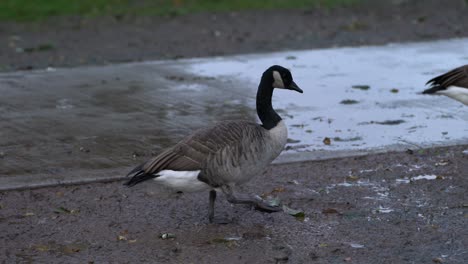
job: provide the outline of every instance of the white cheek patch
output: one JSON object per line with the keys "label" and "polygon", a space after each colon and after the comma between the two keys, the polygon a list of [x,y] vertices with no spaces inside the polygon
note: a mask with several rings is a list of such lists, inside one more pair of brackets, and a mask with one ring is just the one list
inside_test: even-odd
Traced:
{"label": "white cheek patch", "polygon": [[276,88],[285,88],[283,81],[281,77],[281,76],[278,71],[273,71],[273,80],[274,78],[273,87]]}

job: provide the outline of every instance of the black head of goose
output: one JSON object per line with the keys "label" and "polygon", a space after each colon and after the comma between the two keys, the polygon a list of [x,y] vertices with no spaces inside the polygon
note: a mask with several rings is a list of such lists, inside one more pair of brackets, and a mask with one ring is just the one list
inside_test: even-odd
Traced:
{"label": "black head of goose", "polygon": [[430,84],[430,88],[423,91],[422,94],[439,94],[447,96],[460,102],[468,106],[468,65],[465,65],[454,69],[446,73],[429,80],[426,84]]}
{"label": "black head of goose", "polygon": [[274,88],[286,89],[303,92],[295,83],[289,70],[277,65],[269,67],[263,74],[258,89],[256,100],[257,112],[262,124],[246,121],[230,121],[222,122],[210,127],[198,130],[182,140],[174,146],[167,149],[155,157],[134,168],[127,176],[132,176],[124,185],[132,186],[150,179],[178,191],[188,192],[201,191],[209,191],[209,221],[213,223],[214,215],[214,204],[216,197],[216,191],[222,191],[229,202],[237,204],[249,204],[260,210],[269,212],[280,211],[281,207],[272,207],[256,196],[241,196],[234,193],[234,187],[247,181],[259,174],[278,156],[285,146],[287,139],[287,129],[281,118],[272,107],[271,101]]}

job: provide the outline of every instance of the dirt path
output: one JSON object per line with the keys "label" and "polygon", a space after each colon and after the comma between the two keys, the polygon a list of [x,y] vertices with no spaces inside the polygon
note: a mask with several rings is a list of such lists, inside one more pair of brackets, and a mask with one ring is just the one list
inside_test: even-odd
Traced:
{"label": "dirt path", "polygon": [[[220,194],[216,208],[218,216],[226,216],[233,221],[227,225],[207,224],[208,194],[172,194],[150,185],[142,185],[129,189],[122,186],[119,182],[7,192],[0,193],[0,262],[11,263],[235,263],[464,263],[468,257],[468,212],[466,196],[468,185],[468,155],[462,153],[466,146],[408,152],[272,166],[266,173],[246,185],[242,191],[252,193],[269,193],[280,198],[289,207],[305,210],[305,218],[298,218],[282,213],[267,214],[251,210],[244,206],[230,206]],[[159,235],[168,233],[175,238],[163,239]]]}
{"label": "dirt path", "polygon": [[299,10],[258,11],[209,14],[197,14],[168,18],[146,17],[110,17],[98,19],[70,18],[60,18],[37,24],[0,23],[0,70],[7,71],[12,70],[97,64],[160,59],[165,59],[274,51],[292,49],[305,49],[335,46],[351,46],[367,44],[381,44],[391,42],[416,41],[455,37],[468,36],[468,3],[463,0],[444,1],[440,0],[395,0],[391,1],[368,1],[350,8]]}

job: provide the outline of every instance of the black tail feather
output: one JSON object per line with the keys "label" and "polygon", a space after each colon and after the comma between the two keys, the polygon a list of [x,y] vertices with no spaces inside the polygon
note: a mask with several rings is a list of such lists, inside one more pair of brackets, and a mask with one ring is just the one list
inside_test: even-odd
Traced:
{"label": "black tail feather", "polygon": [[422,94],[433,94],[439,91],[443,90],[447,89],[446,88],[439,85],[435,85],[437,86],[434,86],[430,88],[423,91]]}
{"label": "black tail feather", "polygon": [[158,175],[151,174],[147,174],[143,169],[145,163],[142,163],[127,174],[127,177],[131,175],[134,175],[129,180],[124,183],[125,186],[131,187],[141,182],[152,179],[158,177]]}
{"label": "black tail feather", "polygon": [[127,177],[138,172],[143,171],[143,168],[146,163],[147,162],[144,162],[142,163],[133,169],[126,175]]}
{"label": "black tail feather", "polygon": [[143,171],[139,171],[138,173],[134,175],[131,179],[125,182],[124,185],[131,187],[141,182],[152,179],[157,177],[159,175],[148,174]]}

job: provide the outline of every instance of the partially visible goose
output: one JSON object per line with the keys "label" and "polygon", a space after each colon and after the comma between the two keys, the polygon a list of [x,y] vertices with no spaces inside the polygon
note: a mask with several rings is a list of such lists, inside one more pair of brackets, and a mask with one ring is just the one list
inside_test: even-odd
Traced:
{"label": "partially visible goose", "polygon": [[132,186],[147,180],[153,180],[161,184],[176,190],[186,192],[209,191],[209,207],[208,216],[210,223],[214,221],[214,205],[217,191],[223,192],[229,202],[236,204],[252,204],[256,209],[269,212],[280,211],[281,207],[274,207],[269,205],[262,200],[251,196],[240,196],[235,194],[234,189],[236,185],[243,184],[262,172],[282,151],[287,141],[287,129],[281,118],[272,107],[272,96],[274,88],[279,88],[303,92],[295,83],[289,70],[274,64],[263,73],[257,92],[256,103],[257,112],[262,124],[245,121],[226,121],[207,128],[198,130],[172,147],[167,149],[157,156],[133,169],[128,175],[133,177],[124,184]]}
{"label": "partially visible goose", "polygon": [[429,80],[425,85],[429,84],[432,86],[430,88],[423,91],[423,94],[441,94],[447,96],[460,102],[468,106],[468,65],[465,65],[454,69],[446,73]]}

